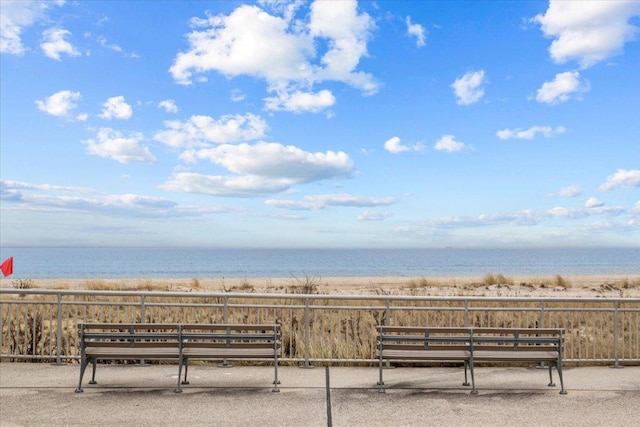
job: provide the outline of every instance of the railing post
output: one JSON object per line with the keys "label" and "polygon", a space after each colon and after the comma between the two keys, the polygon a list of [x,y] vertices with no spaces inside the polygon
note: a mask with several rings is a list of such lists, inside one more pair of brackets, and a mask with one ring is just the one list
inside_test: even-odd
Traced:
{"label": "railing post", "polygon": [[615,369],[620,369],[622,368],[619,364],[618,345],[619,347],[619,302],[615,300],[614,305],[614,332],[613,330],[614,338],[614,365],[611,367]]}
{"label": "railing post", "polygon": [[[388,299],[385,299],[385,324],[386,326],[390,326],[390,299],[386,298]],[[386,368],[390,368],[391,367],[390,360],[386,360]]]}
{"label": "railing post", "polygon": [[146,299],[146,295],[142,294],[141,297],[140,315],[141,319],[140,321],[141,323],[145,323],[147,322],[146,317],[146,304],[145,306]]}
{"label": "railing post", "polygon": [[[141,297],[140,316],[141,318],[140,323],[146,323],[146,316],[145,307],[146,295],[143,294],[139,296]],[[146,364],[145,360],[140,358],[139,363],[141,366],[145,366]]]}
{"label": "railing post", "polygon": [[61,360],[62,346],[62,294],[58,292],[57,297],[57,321],[56,344],[56,360],[54,364],[58,366],[64,365]]}
{"label": "railing post", "polygon": [[540,304],[540,326],[538,327],[543,328],[545,327],[545,301],[541,301]]}
{"label": "railing post", "polygon": [[308,297],[305,298],[304,321],[304,339],[305,343],[304,348],[304,359],[305,359],[303,368],[309,369],[314,367],[310,363],[309,359],[310,355],[310,305],[310,301]]}
{"label": "railing post", "polygon": [[465,299],[464,302],[464,314],[463,318],[464,326],[465,328],[469,327],[469,313],[468,300]]}
{"label": "railing post", "polygon": [[227,324],[228,322],[229,309],[228,304],[228,298],[226,295],[223,299],[223,323]]}

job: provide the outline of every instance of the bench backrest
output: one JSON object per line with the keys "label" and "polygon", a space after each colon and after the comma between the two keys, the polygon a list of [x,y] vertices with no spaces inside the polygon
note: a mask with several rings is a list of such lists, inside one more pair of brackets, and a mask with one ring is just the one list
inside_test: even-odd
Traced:
{"label": "bench backrest", "polygon": [[107,323],[80,323],[78,331],[82,348],[91,347],[178,347],[180,342],[180,326],[175,324],[137,323],[123,323],[119,324]]}
{"label": "bench backrest", "polygon": [[276,324],[255,325],[233,324],[182,324],[182,339],[183,347],[218,348],[279,348],[279,326]]}
{"label": "bench backrest", "polygon": [[542,328],[473,328],[473,350],[508,351],[562,351],[564,336],[564,329]]}
{"label": "bench backrest", "polygon": [[467,328],[425,327],[380,326],[379,326],[378,331],[378,340],[380,349],[409,350],[468,350],[471,342],[471,330]]}

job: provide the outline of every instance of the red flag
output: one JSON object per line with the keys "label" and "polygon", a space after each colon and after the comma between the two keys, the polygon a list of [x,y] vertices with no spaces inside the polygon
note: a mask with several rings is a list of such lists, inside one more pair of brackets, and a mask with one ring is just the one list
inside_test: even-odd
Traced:
{"label": "red flag", "polygon": [[11,275],[13,272],[13,257],[9,257],[0,265],[0,269],[5,277]]}

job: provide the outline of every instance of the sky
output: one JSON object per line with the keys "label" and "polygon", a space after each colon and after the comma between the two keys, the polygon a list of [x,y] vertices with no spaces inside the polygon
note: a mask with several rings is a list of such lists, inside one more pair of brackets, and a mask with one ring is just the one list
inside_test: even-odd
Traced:
{"label": "sky", "polygon": [[264,0],[254,1],[2,1],[0,49],[0,246],[152,246],[269,248],[574,247],[613,246],[640,247],[640,1],[416,1]]}

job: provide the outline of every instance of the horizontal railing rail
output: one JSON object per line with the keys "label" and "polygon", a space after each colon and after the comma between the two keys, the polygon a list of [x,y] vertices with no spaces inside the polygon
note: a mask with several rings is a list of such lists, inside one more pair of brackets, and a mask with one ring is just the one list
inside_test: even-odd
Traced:
{"label": "horizontal railing rail", "polygon": [[404,325],[452,327],[529,327],[566,328],[564,356],[567,363],[608,363],[616,366],[640,363],[640,298],[566,298],[439,296],[294,294],[133,291],[97,291],[18,289],[0,289],[0,359],[12,361],[52,361],[60,363],[79,360],[77,322],[223,323],[279,323],[282,331],[282,363],[297,363],[309,368],[314,363],[350,364],[361,363],[375,363],[376,329],[378,325]]}

